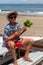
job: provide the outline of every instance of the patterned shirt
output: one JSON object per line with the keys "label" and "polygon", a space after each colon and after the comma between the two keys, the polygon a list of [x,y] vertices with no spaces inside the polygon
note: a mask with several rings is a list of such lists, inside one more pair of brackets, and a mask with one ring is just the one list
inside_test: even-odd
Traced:
{"label": "patterned shirt", "polygon": [[16,22],[13,27],[10,22],[9,25],[8,23],[4,30],[3,39],[6,40],[8,36],[11,36],[9,35],[13,33],[17,30],[21,30],[21,29],[20,25]]}

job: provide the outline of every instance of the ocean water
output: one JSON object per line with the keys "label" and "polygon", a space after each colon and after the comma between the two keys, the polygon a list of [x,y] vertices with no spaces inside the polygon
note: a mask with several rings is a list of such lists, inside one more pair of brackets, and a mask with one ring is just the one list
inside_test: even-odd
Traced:
{"label": "ocean water", "polygon": [[43,12],[43,4],[0,4],[0,9],[3,10],[8,10],[21,11],[30,11],[35,12],[33,11],[38,12]]}
{"label": "ocean water", "polygon": [[[0,4],[0,11],[5,11],[0,13],[5,13],[6,11],[12,11],[13,10],[13,11],[22,12],[22,13],[25,12],[24,14],[27,14],[28,15],[29,12],[29,15],[41,15],[42,16],[43,15],[43,4]],[[26,12],[28,12],[26,13]],[[20,14],[21,14],[21,13]]]}

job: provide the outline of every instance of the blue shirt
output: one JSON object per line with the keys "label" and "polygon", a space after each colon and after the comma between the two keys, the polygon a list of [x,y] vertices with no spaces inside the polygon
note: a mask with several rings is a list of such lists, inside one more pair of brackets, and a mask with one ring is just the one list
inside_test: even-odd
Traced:
{"label": "blue shirt", "polygon": [[11,36],[9,35],[13,33],[17,30],[21,30],[20,24],[19,24],[16,22],[13,27],[10,22],[9,25],[8,23],[4,30],[3,39],[6,40],[8,36]]}

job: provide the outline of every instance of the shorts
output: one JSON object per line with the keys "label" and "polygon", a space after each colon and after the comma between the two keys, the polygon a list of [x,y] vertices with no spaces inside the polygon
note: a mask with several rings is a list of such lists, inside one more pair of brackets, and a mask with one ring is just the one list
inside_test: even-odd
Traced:
{"label": "shorts", "polygon": [[[22,44],[23,39],[20,40],[22,41],[17,41],[14,45],[14,47],[22,48],[23,47]],[[6,43],[6,47],[9,48],[10,48],[8,44],[9,43]]]}

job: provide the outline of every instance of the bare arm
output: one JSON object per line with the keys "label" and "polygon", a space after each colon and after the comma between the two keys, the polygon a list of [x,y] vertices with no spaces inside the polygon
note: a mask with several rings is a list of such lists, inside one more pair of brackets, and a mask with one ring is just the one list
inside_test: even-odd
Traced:
{"label": "bare arm", "polygon": [[27,28],[23,27],[22,28],[20,31],[18,30],[12,34],[7,38],[7,41],[13,39],[17,39],[22,33],[26,31],[26,29]]}

